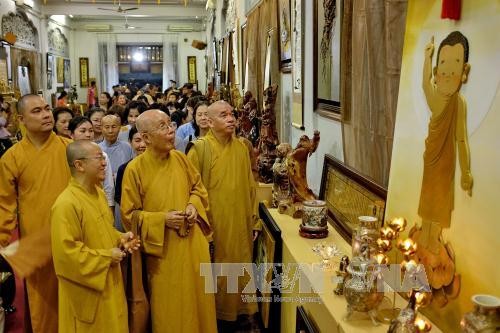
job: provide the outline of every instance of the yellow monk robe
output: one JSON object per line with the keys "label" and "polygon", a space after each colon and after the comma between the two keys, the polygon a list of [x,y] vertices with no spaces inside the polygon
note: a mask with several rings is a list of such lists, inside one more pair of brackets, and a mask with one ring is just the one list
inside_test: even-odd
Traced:
{"label": "yellow monk robe", "polygon": [[97,194],[89,194],[76,180],[71,179],[70,183],[57,199],[52,208],[51,223],[52,246],[55,270],[59,281],[59,332],[69,333],[74,332],[103,332],[128,333],[127,306],[121,272],[119,264],[112,264],[111,248],[119,247],[121,234],[112,227],[114,219],[107,203],[106,197],[102,189],[96,186]]}
{"label": "yellow monk robe", "polygon": [[210,263],[210,259],[207,240],[198,223],[193,226],[188,236],[183,238],[179,236],[175,230],[166,227],[165,222],[166,213],[173,210],[184,211],[189,202],[193,204],[202,220],[207,221],[206,212],[208,205],[207,193],[196,170],[182,153],[172,150],[166,160],[158,159],[147,149],[144,153],[132,160],[126,168],[123,180],[121,209],[125,228],[130,231],[132,223],[137,223],[141,239],[142,250],[147,254],[146,262],[149,285],[152,325],[154,333],[170,332],[216,332],[216,322],[214,294],[205,293],[205,279],[200,273],[200,263]]}
{"label": "yellow monk robe", "polygon": [[[209,197],[209,221],[212,225],[215,250],[215,263],[252,263],[253,243],[253,230],[260,230],[260,222],[257,218],[257,203],[255,197],[256,187],[252,173],[249,153],[245,144],[235,137],[226,145],[221,144],[210,130],[206,136],[194,142],[194,146],[187,155],[193,164],[201,170],[203,180],[207,189]],[[229,321],[235,321],[238,315],[245,314],[252,314],[257,312],[257,304],[253,302],[243,302],[239,293],[226,293],[226,278],[218,278],[216,299],[217,319]],[[242,291],[249,281],[249,276],[239,278],[238,282],[240,293]]]}
{"label": "yellow monk robe", "polygon": [[[6,246],[9,242],[17,221],[19,225],[21,238],[49,227],[50,209],[57,197],[67,185],[70,178],[70,173],[66,158],[66,147],[71,141],[51,133],[49,138],[39,150],[25,137],[5,153],[0,161],[0,246]],[[32,329],[34,333],[44,333],[57,332],[57,280],[51,259],[49,264],[38,270],[26,280]]]}

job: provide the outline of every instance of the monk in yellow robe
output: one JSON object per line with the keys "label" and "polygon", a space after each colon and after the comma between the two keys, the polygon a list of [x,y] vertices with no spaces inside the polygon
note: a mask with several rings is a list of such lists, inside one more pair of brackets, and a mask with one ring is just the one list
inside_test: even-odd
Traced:
{"label": "monk in yellow robe", "polygon": [[137,229],[145,254],[150,297],[152,328],[155,333],[172,332],[216,332],[215,302],[213,293],[205,292],[205,278],[200,271],[200,263],[210,263],[209,246],[207,238],[211,232],[206,213],[208,206],[207,193],[203,185],[199,174],[183,153],[174,150],[175,133],[169,117],[159,110],[150,110],[143,113],[137,118],[136,125],[146,144],[146,151],[129,163],[125,171],[122,186],[121,208],[124,226],[128,230]]}
{"label": "monk in yellow robe", "polygon": [[[42,97],[35,95],[25,95],[18,102],[19,119],[24,125],[26,129],[26,136],[5,153],[0,161],[0,246],[8,245],[11,237],[11,233],[18,223],[21,238],[34,233],[46,232],[49,237],[49,226],[50,208],[58,196],[67,185],[70,178],[70,173],[66,160],[65,150],[70,140],[58,136],[53,132],[54,120],[49,106]],[[31,325],[33,332],[48,333],[57,332],[57,281],[49,251],[49,263],[30,276],[26,278],[26,283],[30,314],[30,318],[25,318],[26,330]]]}
{"label": "monk in yellow robe", "polygon": [[470,157],[466,121],[466,102],[460,91],[462,84],[466,82],[470,69],[468,61],[469,48],[467,39],[460,32],[456,31],[449,34],[441,43],[438,50],[437,65],[432,72],[432,58],[434,50],[434,39],[426,46],[423,73],[423,88],[427,103],[431,111],[428,134],[425,144],[423,178],[418,212],[423,221],[422,227],[423,231],[422,245],[427,246],[432,250],[437,247],[442,228],[449,228],[454,205],[456,152],[458,151],[459,163],[461,171],[461,188],[471,196],[473,181],[470,166]]}
{"label": "monk in yellow robe", "polygon": [[[227,102],[217,101],[208,107],[210,132],[202,138],[195,141],[187,156],[200,171],[204,184],[207,189],[209,197],[209,221],[213,228],[215,263],[252,263],[253,243],[261,227],[260,222],[257,216],[256,187],[252,173],[251,163],[248,150],[245,144],[234,135],[234,131],[236,123],[231,107]],[[250,280],[248,275],[239,278],[238,283],[239,293],[227,293],[227,279],[219,277],[217,281],[216,307],[217,311],[217,319],[232,322],[236,321],[239,315],[252,315],[257,312],[257,303],[243,302],[241,292]]]}
{"label": "monk in yellow robe", "polygon": [[57,199],[52,208],[51,219],[51,236],[54,265],[59,282],[59,332],[101,332],[128,333],[127,306],[121,272],[119,263],[126,254],[125,250],[134,251],[139,247],[131,232],[122,234],[113,228],[113,216],[108,206],[106,196],[101,188],[101,184],[105,177],[106,159],[98,145],[89,141],[75,141],[67,147],[67,158],[72,174],[69,184]]}

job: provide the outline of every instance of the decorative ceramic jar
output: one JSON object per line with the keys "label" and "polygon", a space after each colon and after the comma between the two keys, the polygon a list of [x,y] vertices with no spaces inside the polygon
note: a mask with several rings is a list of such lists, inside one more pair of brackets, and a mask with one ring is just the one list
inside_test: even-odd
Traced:
{"label": "decorative ceramic jar", "polygon": [[462,332],[471,333],[492,333],[500,331],[500,299],[494,296],[488,295],[475,295],[471,298],[474,305],[474,309],[472,312],[466,313],[460,323]]}
{"label": "decorative ceramic jar", "polygon": [[375,260],[369,258],[369,254],[366,248],[368,244],[363,244],[362,247],[363,255],[361,255],[354,257],[347,268],[348,275],[344,284],[344,294],[348,303],[347,308],[347,314],[345,318],[347,321],[354,311],[368,313],[374,325],[379,325],[375,318],[376,318],[376,309],[382,301],[385,293],[377,291],[377,278],[378,274],[376,270],[376,264]]}
{"label": "decorative ceramic jar", "polygon": [[303,202],[303,209],[302,222],[300,226],[300,235],[307,238],[323,238],[327,237],[328,233],[327,218],[327,211],[326,202],[321,200],[309,200]]}
{"label": "decorative ceramic jar", "polygon": [[377,253],[377,246],[376,242],[379,237],[379,231],[378,218],[371,216],[359,216],[358,218],[359,222],[357,228],[353,231],[352,240],[352,256],[355,257],[360,255],[361,244],[368,243],[370,248],[370,253],[375,254]]}

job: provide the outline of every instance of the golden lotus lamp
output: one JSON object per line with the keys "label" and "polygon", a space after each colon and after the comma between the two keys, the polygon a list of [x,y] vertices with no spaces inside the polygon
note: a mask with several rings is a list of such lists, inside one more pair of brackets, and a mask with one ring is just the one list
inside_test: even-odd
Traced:
{"label": "golden lotus lamp", "polygon": [[376,242],[378,247],[379,251],[384,253],[389,251],[392,247],[391,241],[386,239],[378,238]]}
{"label": "golden lotus lamp", "polygon": [[415,320],[414,325],[417,333],[421,333],[428,332],[432,329],[432,325],[424,319],[417,317]]}
{"label": "golden lotus lamp", "polygon": [[431,303],[432,299],[432,292],[418,291],[415,295],[416,304],[417,308],[425,307]]}
{"label": "golden lotus lamp", "polygon": [[405,230],[407,223],[406,219],[402,217],[398,217],[391,220],[388,225],[392,229],[397,233],[399,233]]}
{"label": "golden lotus lamp", "polygon": [[384,239],[385,240],[393,240],[396,236],[396,232],[391,227],[387,226],[386,227],[382,227],[380,230],[380,238]]}
{"label": "golden lotus lamp", "polygon": [[402,241],[400,239],[397,244],[397,248],[406,256],[411,256],[416,253],[417,248],[417,244],[413,239],[409,238],[406,239]]}

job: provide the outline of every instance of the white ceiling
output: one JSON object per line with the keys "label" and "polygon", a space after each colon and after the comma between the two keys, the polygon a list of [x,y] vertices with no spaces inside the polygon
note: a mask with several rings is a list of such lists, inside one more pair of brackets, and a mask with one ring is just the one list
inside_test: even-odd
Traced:
{"label": "white ceiling", "polygon": [[[105,4],[110,5],[114,5],[118,6],[119,1],[123,7],[124,4],[128,6],[131,5],[138,6],[145,5],[158,5],[158,0],[120,0],[122,1],[114,0],[45,0],[45,1],[46,5],[61,4],[66,4],[64,5],[73,4],[90,4],[100,5]],[[176,6],[180,5],[184,6],[184,0],[160,0],[159,6]],[[207,0],[187,0],[187,7],[200,6],[205,6]],[[41,0],[42,4],[44,0]]]}
{"label": "white ceiling", "polygon": [[[120,13],[116,11],[119,7],[119,0],[44,0],[36,0],[41,4],[43,14],[48,16],[53,15],[72,15],[72,20],[79,23],[86,21],[124,21],[126,15],[129,20],[140,21],[150,20],[157,21],[181,21],[187,23],[197,23],[202,24],[207,14],[205,7],[206,0],[188,0],[186,7],[183,0],[160,0],[159,5],[157,0],[140,0],[138,5],[138,0],[121,0],[120,5],[122,9],[133,8],[137,7],[138,9]],[[101,10],[97,8],[105,8],[115,10]]]}

